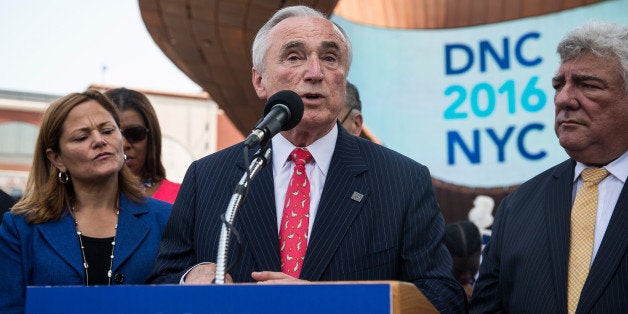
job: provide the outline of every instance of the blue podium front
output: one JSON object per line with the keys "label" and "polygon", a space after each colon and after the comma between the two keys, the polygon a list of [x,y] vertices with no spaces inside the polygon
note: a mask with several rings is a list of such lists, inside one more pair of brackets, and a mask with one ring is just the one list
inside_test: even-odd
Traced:
{"label": "blue podium front", "polygon": [[317,313],[391,313],[392,300],[391,285],[387,282],[368,284],[327,284],[281,285],[238,284],[224,285],[192,286],[170,285],[140,285],[89,287],[77,286],[27,287],[26,313],[143,313]]}

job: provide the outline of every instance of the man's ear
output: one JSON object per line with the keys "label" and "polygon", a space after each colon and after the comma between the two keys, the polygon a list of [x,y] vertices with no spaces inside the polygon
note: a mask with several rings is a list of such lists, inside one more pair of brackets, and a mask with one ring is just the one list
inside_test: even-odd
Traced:
{"label": "man's ear", "polygon": [[263,79],[261,74],[256,68],[252,68],[252,80],[253,86],[259,99],[267,99],[268,96],[265,88],[262,82]]}
{"label": "man's ear", "polygon": [[362,113],[358,111],[353,118],[353,119],[351,122],[355,128],[355,130],[359,131],[357,135],[356,133],[356,136],[360,136],[360,133],[362,133],[362,124],[363,122],[362,117]]}
{"label": "man's ear", "polygon": [[60,154],[56,152],[49,148],[47,149],[46,150],[46,155],[48,159],[51,163],[53,165],[61,172],[66,172],[66,170],[67,170],[62,161]]}
{"label": "man's ear", "polygon": [[358,131],[362,129],[363,121],[363,117],[361,113],[359,111],[354,117],[352,122]]}

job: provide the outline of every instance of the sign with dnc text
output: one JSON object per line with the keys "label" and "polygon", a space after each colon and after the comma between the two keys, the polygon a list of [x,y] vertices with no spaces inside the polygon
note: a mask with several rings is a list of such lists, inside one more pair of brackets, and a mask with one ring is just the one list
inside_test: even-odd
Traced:
{"label": "sign with dnc text", "polygon": [[353,44],[354,56],[348,79],[358,87],[362,101],[365,123],[384,145],[427,165],[435,178],[455,184],[473,187],[499,187],[519,184],[568,157],[558,143],[553,126],[554,116],[553,91],[551,81],[559,65],[556,46],[567,32],[590,20],[602,20],[628,24],[628,1],[607,1],[601,3],[541,16],[491,24],[461,28],[425,30],[392,29],[356,24],[335,15],[332,19],[346,30]]}

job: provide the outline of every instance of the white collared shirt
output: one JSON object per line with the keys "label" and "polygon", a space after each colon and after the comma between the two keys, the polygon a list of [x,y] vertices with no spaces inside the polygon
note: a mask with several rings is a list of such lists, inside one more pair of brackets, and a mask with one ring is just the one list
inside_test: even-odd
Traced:
{"label": "white collared shirt", "polygon": [[[311,234],[312,228],[328,170],[337,140],[338,128],[335,123],[333,129],[327,134],[307,147],[314,159],[306,164],[306,171],[310,184],[311,192],[309,225],[307,234]],[[279,231],[281,221],[281,217],[283,213],[283,206],[288,185],[293,172],[294,162],[288,160],[289,155],[296,147],[280,133],[272,138],[272,160],[277,218],[277,226]],[[203,262],[195,265],[187,270],[181,277],[179,283],[183,284],[188,273],[197,266],[205,264],[213,264],[208,262]]]}
{"label": "white collared shirt", "polygon": [[[312,228],[316,215],[321,196],[335,146],[337,140],[338,128],[335,123],[333,129],[324,136],[313,143],[306,147],[313,157],[313,161],[306,163],[306,171],[310,185],[310,214],[309,219],[308,234],[311,234]],[[272,161],[277,220],[278,231],[280,227],[286,191],[293,172],[294,162],[288,159],[289,155],[296,147],[291,143],[279,132],[272,140]]]}
{"label": "white collared shirt", "polygon": [[[598,207],[596,217],[594,236],[594,244],[591,262],[592,264],[600,246],[618,200],[628,175],[628,150],[620,157],[604,167],[610,174],[598,184]],[[587,166],[583,163],[577,162],[574,175],[574,182],[572,194],[572,205],[574,201],[578,190],[582,184],[582,179],[580,175]]]}

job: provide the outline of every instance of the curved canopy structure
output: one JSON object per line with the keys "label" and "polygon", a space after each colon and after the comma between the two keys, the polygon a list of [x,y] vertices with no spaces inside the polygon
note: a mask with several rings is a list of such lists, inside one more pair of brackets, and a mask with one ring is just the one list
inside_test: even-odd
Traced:
{"label": "curved canopy structure", "polygon": [[262,115],[264,102],[257,97],[251,84],[251,48],[253,40],[258,30],[279,8],[299,3],[307,5],[329,14],[333,11],[337,1],[331,0],[309,1],[247,0],[140,0],[139,4],[143,20],[153,39],[166,55],[178,67],[192,80],[206,90],[242,133],[248,133]]}
{"label": "curved canopy structure", "polygon": [[[334,13],[354,23],[386,28],[409,29],[434,29],[455,28],[494,23],[547,14],[586,5],[602,2],[602,0],[378,0],[139,0],[139,5],[144,22],[151,36],[164,53],[191,79],[207,91],[243,134],[247,134],[262,116],[264,104],[255,94],[251,81],[251,47],[256,32],[275,11],[282,7],[299,4],[307,5],[327,14]],[[493,197],[497,205],[514,187],[501,187],[484,189],[455,185],[434,179],[435,190],[447,221],[466,220],[467,204],[471,204],[476,195],[483,194]],[[366,130],[366,138],[375,138]]]}
{"label": "curved canopy structure", "polygon": [[262,114],[264,104],[255,94],[251,84],[251,45],[257,31],[272,14],[281,7],[299,4],[307,5],[327,14],[335,13],[353,22],[383,27],[414,29],[460,27],[491,23],[545,14],[602,1],[600,0],[389,0],[199,0],[138,0],[141,14],[148,31],[161,50],[191,79],[209,93],[242,133],[247,133],[255,124]]}

